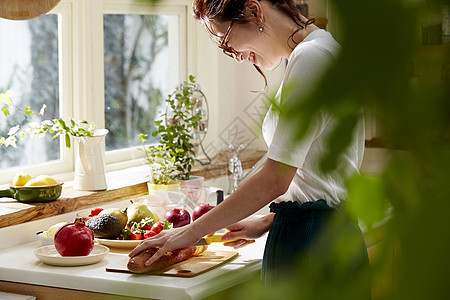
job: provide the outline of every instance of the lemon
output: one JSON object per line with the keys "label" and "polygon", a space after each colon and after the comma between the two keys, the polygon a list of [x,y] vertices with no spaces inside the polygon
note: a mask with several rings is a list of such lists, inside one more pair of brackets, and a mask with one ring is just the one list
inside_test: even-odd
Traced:
{"label": "lemon", "polygon": [[57,184],[57,182],[53,177],[46,175],[40,175],[35,178],[35,179],[40,180],[41,180],[47,183],[47,185],[53,185]]}
{"label": "lemon", "polygon": [[58,229],[67,224],[67,222],[62,222],[55,224],[49,227],[46,232],[44,232],[47,237],[54,237],[54,236],[58,230]]}
{"label": "lemon", "polygon": [[32,177],[28,174],[21,172],[19,173],[18,173],[13,177],[12,184],[14,186],[22,186],[26,184],[26,183],[32,179]]}
{"label": "lemon", "polygon": [[48,185],[45,181],[36,179],[32,179],[28,181],[24,186],[24,187],[41,186],[46,186]]}
{"label": "lemon", "polygon": [[30,180],[24,185],[25,187],[30,186],[48,186],[57,184],[57,181],[51,177],[47,175],[40,175],[35,178]]}

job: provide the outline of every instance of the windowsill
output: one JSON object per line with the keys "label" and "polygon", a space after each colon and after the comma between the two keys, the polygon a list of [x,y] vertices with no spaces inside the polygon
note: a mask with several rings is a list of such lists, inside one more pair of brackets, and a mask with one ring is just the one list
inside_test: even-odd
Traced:
{"label": "windowsill", "polygon": [[[108,189],[103,191],[77,191],[72,188],[74,182],[65,182],[61,197],[54,201],[43,203],[22,203],[10,198],[0,198],[0,228],[49,217],[90,207],[103,203],[127,199],[147,194],[148,193],[147,182],[148,169],[147,164],[118,171],[107,172],[106,177]],[[211,164],[207,165],[196,164],[193,169],[192,175],[203,176],[207,180],[227,175],[228,169],[228,161],[232,156],[231,151],[224,151],[215,156],[212,160]],[[250,168],[264,155],[265,151],[252,150],[243,150],[239,155],[244,169]]]}

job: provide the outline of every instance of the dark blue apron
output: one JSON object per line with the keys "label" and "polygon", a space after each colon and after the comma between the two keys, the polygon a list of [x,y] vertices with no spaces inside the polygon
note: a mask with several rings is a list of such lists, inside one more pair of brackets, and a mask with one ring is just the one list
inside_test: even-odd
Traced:
{"label": "dark blue apron", "polygon": [[[300,203],[293,201],[270,204],[270,211],[275,213],[274,220],[268,235],[264,253],[261,276],[267,286],[278,280],[290,280],[295,276],[299,278],[316,278],[320,281],[331,281],[338,276],[347,281],[359,276],[360,272],[367,271],[369,264],[367,252],[362,233],[356,221],[352,220],[339,209],[328,206],[325,200],[320,199],[314,202]],[[339,252],[346,253],[350,251],[350,259],[343,264]],[[370,299],[370,282],[366,281],[367,286],[364,299]],[[354,245],[350,248],[341,246],[344,240],[344,245]]]}

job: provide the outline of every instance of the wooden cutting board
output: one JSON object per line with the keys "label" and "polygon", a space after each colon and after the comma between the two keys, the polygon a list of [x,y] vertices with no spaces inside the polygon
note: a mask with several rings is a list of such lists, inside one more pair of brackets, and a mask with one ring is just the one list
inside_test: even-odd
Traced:
{"label": "wooden cutting board", "polygon": [[[152,275],[170,276],[179,277],[193,277],[210,270],[235,258],[238,254],[238,252],[232,251],[222,251],[208,250],[200,255],[159,270],[158,270],[143,274]],[[112,264],[106,267],[106,271],[111,272],[117,272],[134,274],[127,269],[128,258],[124,258],[124,259],[114,264]]]}

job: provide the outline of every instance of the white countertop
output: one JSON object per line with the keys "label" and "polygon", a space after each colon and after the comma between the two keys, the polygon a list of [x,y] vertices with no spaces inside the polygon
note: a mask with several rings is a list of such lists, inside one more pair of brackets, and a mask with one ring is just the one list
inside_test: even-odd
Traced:
{"label": "white countertop", "polygon": [[[191,278],[183,278],[163,276],[106,272],[106,267],[124,258],[130,250],[112,250],[101,262],[87,266],[63,267],[47,265],[39,261],[34,255],[34,250],[42,246],[35,233],[61,221],[73,221],[75,213],[71,213],[0,229],[0,238],[2,242],[0,249],[0,280],[96,292],[138,297],[144,297],[160,299],[200,299],[218,292],[250,279],[252,275],[260,270],[265,242],[265,238],[261,238],[253,244],[238,250],[218,244],[211,245],[210,249],[219,250],[238,251],[238,257],[230,262]],[[103,207],[112,207],[118,203],[111,203]]]}

